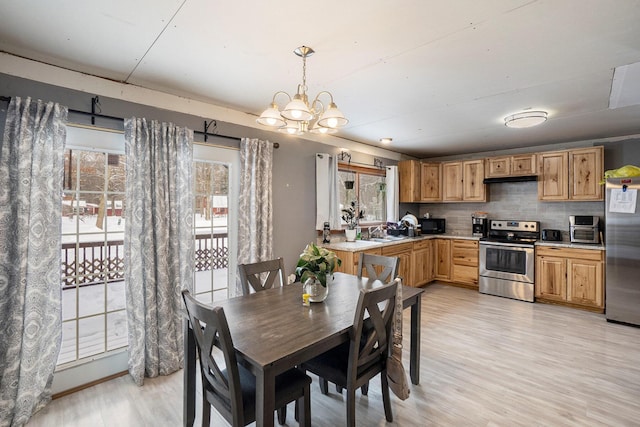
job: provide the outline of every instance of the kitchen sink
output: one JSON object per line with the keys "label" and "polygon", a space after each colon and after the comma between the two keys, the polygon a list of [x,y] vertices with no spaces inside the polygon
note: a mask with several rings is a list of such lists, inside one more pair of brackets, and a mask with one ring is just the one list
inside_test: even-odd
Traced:
{"label": "kitchen sink", "polygon": [[395,241],[402,240],[408,238],[405,236],[388,236],[381,238],[377,237],[368,239],[371,241],[380,242],[382,243]]}

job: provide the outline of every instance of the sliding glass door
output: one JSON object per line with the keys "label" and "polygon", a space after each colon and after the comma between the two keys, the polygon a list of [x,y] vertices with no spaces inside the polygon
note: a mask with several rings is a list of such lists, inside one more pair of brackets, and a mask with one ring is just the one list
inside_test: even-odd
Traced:
{"label": "sliding glass door", "polygon": [[236,208],[238,204],[237,179],[239,168],[239,151],[196,145],[194,149],[194,229],[196,258],[194,276],[195,295],[198,300],[207,303],[227,299],[234,288],[236,267],[236,255],[237,215]]}
{"label": "sliding glass door", "polygon": [[[124,138],[123,133],[70,127],[68,131],[64,181],[60,186],[63,193],[61,289],[62,295],[63,341],[53,386],[54,394],[127,370],[127,334],[124,271],[125,260],[123,248],[124,228],[126,159],[124,153]],[[202,145],[194,145],[194,242],[196,253],[194,276],[195,289],[198,299],[210,303],[228,298],[230,290],[235,288],[236,254],[239,151]]]}

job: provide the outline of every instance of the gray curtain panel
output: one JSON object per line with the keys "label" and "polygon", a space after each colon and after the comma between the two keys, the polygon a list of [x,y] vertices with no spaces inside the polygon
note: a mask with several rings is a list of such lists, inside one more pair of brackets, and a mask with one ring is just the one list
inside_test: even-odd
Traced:
{"label": "gray curtain panel", "polygon": [[[240,146],[240,178],[239,199],[238,254],[237,263],[251,263],[273,259],[272,187],[273,143],[256,139],[242,138]],[[242,295],[242,289],[238,278],[236,284],[235,295]]]}
{"label": "gray curtain panel", "polygon": [[339,230],[342,228],[341,221],[341,216],[338,173],[339,165],[336,156],[325,153],[316,153],[316,230],[323,230],[325,222],[329,222],[331,230]]}
{"label": "gray curtain panel", "polygon": [[194,254],[192,168],[193,130],[139,118],[125,119],[125,149],[127,161],[125,201],[125,273],[129,347],[129,371],[136,384],[142,385],[145,377],[171,374],[183,366],[182,309],[181,289],[193,290]]}
{"label": "gray curtain panel", "polygon": [[62,187],[66,133],[67,108],[58,104],[13,97],[9,105],[3,138],[0,148],[0,426],[20,426],[25,424],[33,413],[45,406],[51,399],[50,389],[61,343],[61,221]]}

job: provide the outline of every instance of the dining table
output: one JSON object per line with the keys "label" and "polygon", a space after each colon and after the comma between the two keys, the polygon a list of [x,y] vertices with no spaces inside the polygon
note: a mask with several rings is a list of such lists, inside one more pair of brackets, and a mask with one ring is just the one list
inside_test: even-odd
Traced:
{"label": "dining table", "polygon": [[[270,427],[274,425],[274,389],[276,376],[348,340],[350,330],[353,325],[357,302],[361,289],[372,289],[385,284],[380,281],[343,273],[335,273],[329,284],[329,292],[325,301],[304,306],[302,298],[302,283],[297,283],[276,287],[259,292],[215,302],[215,306],[223,308],[228,322],[234,347],[239,359],[256,377],[256,427]],[[190,322],[185,318],[184,327],[184,385],[183,418],[185,426],[192,426],[195,418],[196,376],[196,344]],[[419,384],[420,344],[420,318],[422,289],[403,286],[403,309],[411,308],[409,376],[413,384]]]}

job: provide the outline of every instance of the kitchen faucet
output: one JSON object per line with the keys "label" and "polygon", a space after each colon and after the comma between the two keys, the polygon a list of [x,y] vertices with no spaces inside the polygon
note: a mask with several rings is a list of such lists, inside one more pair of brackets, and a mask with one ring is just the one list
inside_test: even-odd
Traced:
{"label": "kitchen faucet", "polygon": [[[368,230],[369,238],[383,237],[381,236],[383,232],[381,225],[376,225],[378,226],[372,226],[368,227]],[[375,233],[379,233],[379,235],[377,234]]]}

